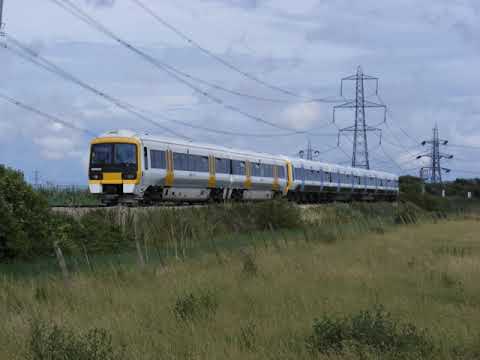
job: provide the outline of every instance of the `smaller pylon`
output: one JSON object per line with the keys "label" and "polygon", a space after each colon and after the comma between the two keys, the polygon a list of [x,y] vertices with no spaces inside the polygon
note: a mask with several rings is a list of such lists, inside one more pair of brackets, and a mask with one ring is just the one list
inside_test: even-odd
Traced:
{"label": "smaller pylon", "polygon": [[304,159],[305,158],[308,160],[313,160],[321,153],[317,150],[313,149],[312,144],[310,139],[308,140],[307,149],[303,150],[300,150],[298,154],[299,154],[300,158]]}
{"label": "smaller pylon", "polygon": [[453,159],[453,155],[449,154],[442,153],[440,149],[442,146],[446,146],[448,144],[448,140],[444,140],[440,139],[438,125],[435,125],[435,128],[433,130],[433,136],[432,140],[427,140],[422,142],[422,146],[430,145],[429,152],[421,155],[417,156],[417,160],[425,157],[430,159],[430,166],[422,167],[420,171],[420,177],[424,180],[430,183],[435,184],[440,184],[443,182],[442,177],[442,172],[449,173],[452,171],[450,169],[442,167],[441,162],[442,159]]}

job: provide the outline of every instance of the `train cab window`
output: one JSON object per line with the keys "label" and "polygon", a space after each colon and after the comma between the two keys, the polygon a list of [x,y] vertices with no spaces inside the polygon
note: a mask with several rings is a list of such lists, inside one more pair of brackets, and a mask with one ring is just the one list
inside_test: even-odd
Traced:
{"label": "train cab window", "polygon": [[91,155],[91,162],[93,165],[97,165],[112,164],[113,160],[113,144],[96,144],[92,146]]}
{"label": "train cab window", "polygon": [[174,168],[175,170],[184,171],[188,171],[189,169],[188,159],[188,155],[183,153],[173,153],[173,158]]}
{"label": "train cab window", "polygon": [[148,151],[147,147],[144,147],[144,166],[145,170],[148,170],[149,169],[148,158]]}
{"label": "train cab window", "polygon": [[246,165],[244,161],[234,160],[232,162],[232,174],[235,175],[246,175]]}
{"label": "train cab window", "polygon": [[151,165],[152,169],[166,169],[166,155],[165,151],[154,150],[150,150],[150,155]]}
{"label": "train cab window", "polygon": [[115,160],[114,160],[116,164],[125,164],[132,165],[137,163],[137,154],[136,145],[132,144],[115,144],[115,148],[114,155]]}
{"label": "train cab window", "polygon": [[189,165],[188,170],[194,172],[209,172],[209,160],[207,156],[193,155],[188,155]]}
{"label": "train cab window", "polygon": [[230,160],[226,159],[215,158],[216,164],[216,173],[221,174],[229,174],[231,173],[230,166]]}

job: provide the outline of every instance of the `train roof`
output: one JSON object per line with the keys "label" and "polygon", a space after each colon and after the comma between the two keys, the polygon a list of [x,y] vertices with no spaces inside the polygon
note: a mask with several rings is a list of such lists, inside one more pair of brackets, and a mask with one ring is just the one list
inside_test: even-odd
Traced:
{"label": "train roof", "polygon": [[240,155],[244,155],[250,157],[259,157],[277,160],[283,160],[290,161],[295,166],[301,166],[321,169],[332,172],[338,172],[350,174],[357,176],[370,176],[394,180],[398,179],[398,175],[386,172],[374,170],[369,170],[315,161],[308,160],[275,154],[239,149],[218,145],[162,136],[154,135],[147,133],[141,133],[130,130],[114,130],[101,135],[100,138],[109,137],[120,137],[135,138],[142,141],[147,141],[168,143],[173,145],[192,146]]}

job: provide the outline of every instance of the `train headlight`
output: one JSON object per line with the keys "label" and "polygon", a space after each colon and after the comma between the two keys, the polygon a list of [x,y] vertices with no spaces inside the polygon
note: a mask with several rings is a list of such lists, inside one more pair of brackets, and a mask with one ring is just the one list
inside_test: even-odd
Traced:
{"label": "train headlight", "polygon": [[102,180],[103,178],[103,177],[102,173],[91,173],[90,175],[90,179],[93,180]]}
{"label": "train headlight", "polygon": [[126,180],[135,180],[136,178],[136,174],[126,173],[123,174],[123,179]]}

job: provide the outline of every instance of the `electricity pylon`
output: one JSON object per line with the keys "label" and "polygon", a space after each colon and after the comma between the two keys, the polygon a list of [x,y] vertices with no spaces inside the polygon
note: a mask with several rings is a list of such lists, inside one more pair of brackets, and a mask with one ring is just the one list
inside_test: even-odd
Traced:
{"label": "electricity pylon", "polygon": [[333,123],[335,119],[336,110],[341,109],[355,109],[355,121],[354,125],[339,130],[339,143],[342,134],[346,132],[353,132],[353,142],[352,167],[370,169],[370,165],[368,145],[368,132],[376,132],[380,133],[380,142],[381,138],[382,130],[368,125],[366,119],[366,108],[384,108],[384,123],[386,120],[387,106],[370,101],[365,98],[365,81],[376,81],[376,90],[375,94],[378,95],[378,78],[363,74],[362,66],[358,66],[356,74],[342,79],[340,95],[343,97],[343,85],[344,81],[356,81],[356,95],[354,100],[349,100],[343,104],[335,106],[333,112]]}
{"label": "electricity pylon", "polygon": [[318,156],[321,153],[317,150],[313,149],[312,144],[310,140],[308,140],[308,142],[307,149],[303,150],[300,150],[298,154],[299,154],[300,158],[305,158],[308,160],[314,160],[314,157]]}
{"label": "electricity pylon", "polygon": [[422,167],[420,171],[420,177],[426,181],[433,184],[437,184],[442,183],[442,172],[450,173],[452,171],[449,169],[441,167],[441,159],[453,159],[453,155],[447,154],[441,152],[440,147],[448,144],[448,140],[443,140],[439,138],[439,133],[438,126],[437,124],[433,130],[433,136],[432,140],[423,141],[422,146],[429,145],[429,152],[421,155],[417,156],[417,160],[425,157],[430,159],[430,164],[426,167]]}

